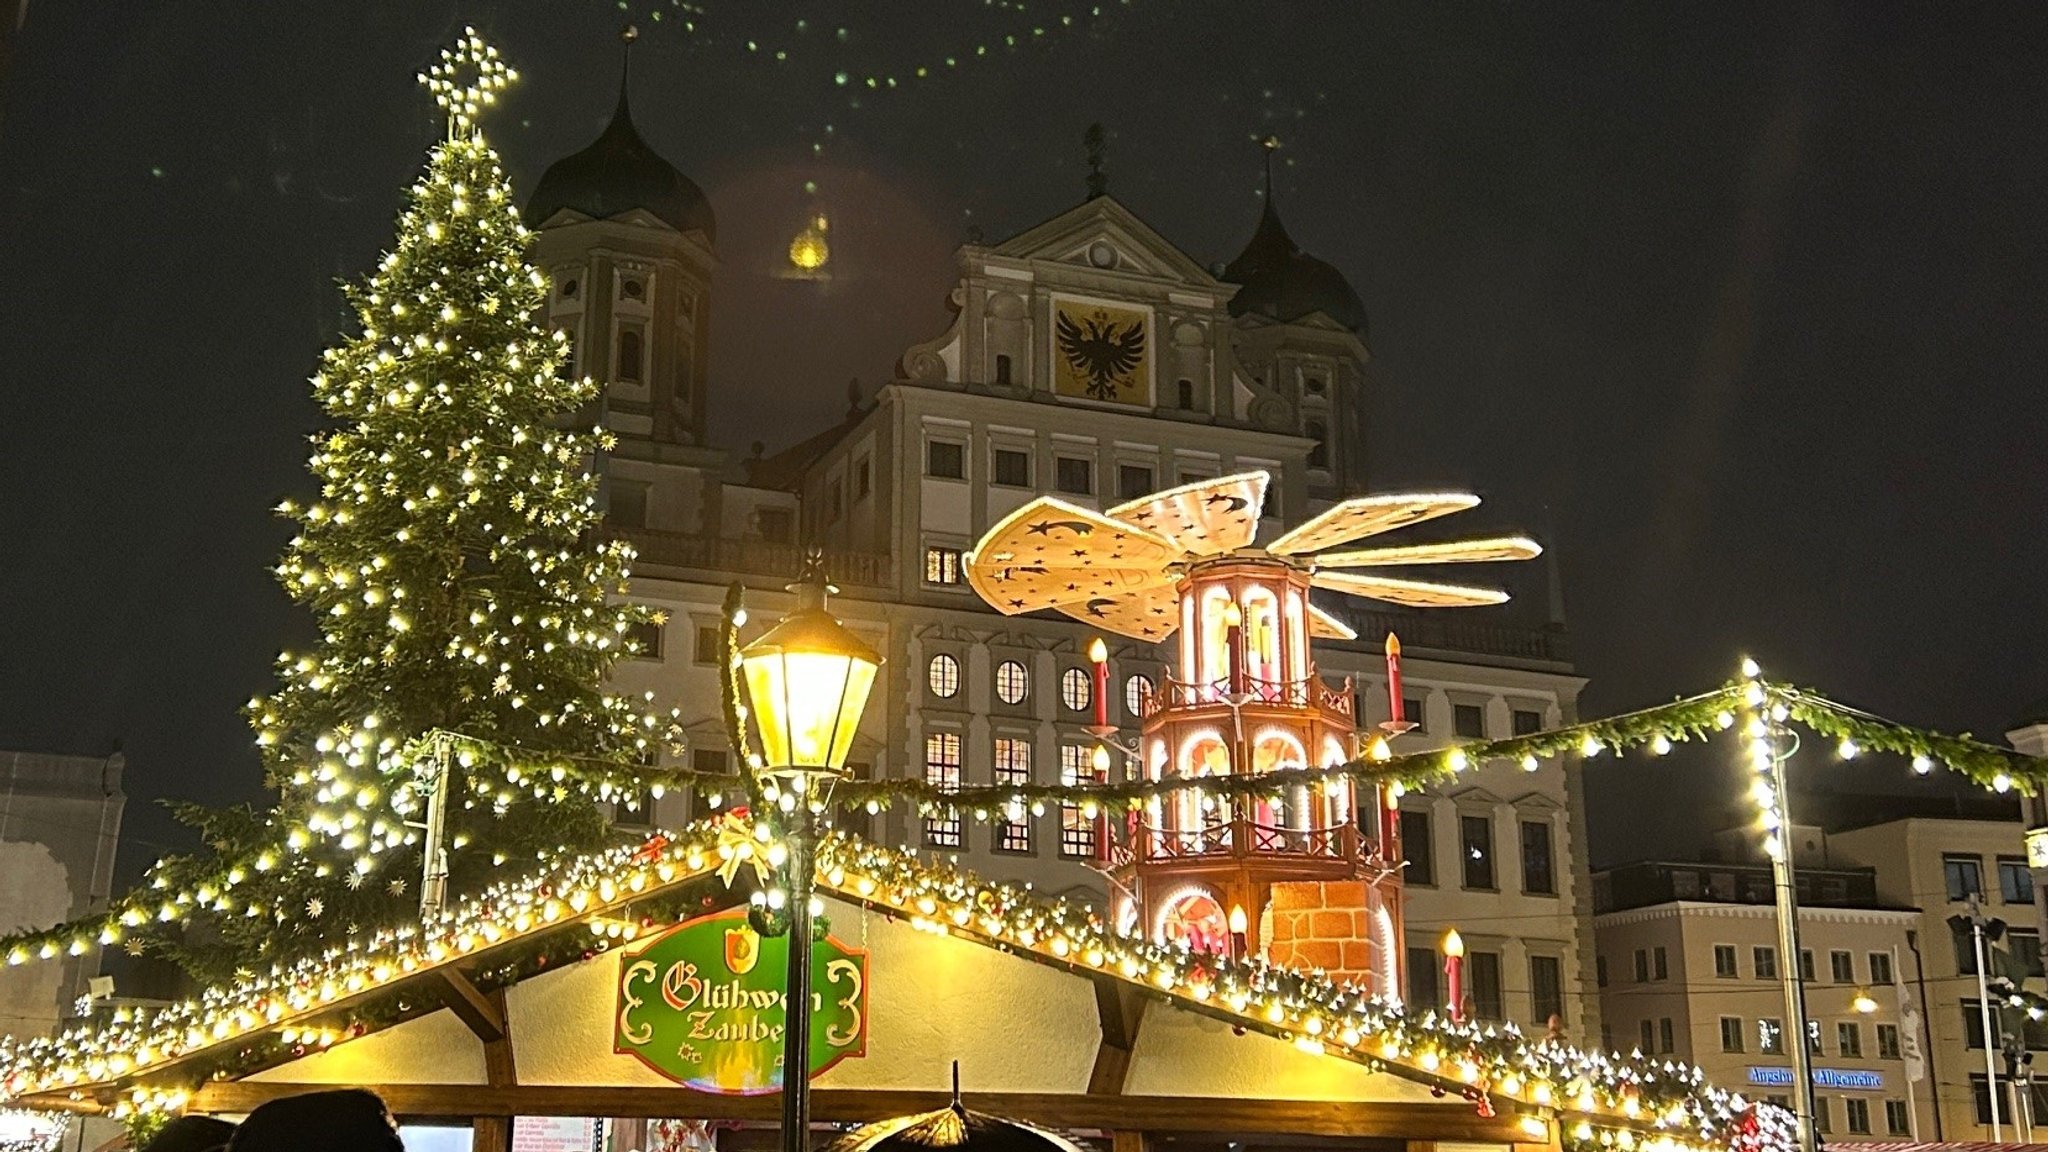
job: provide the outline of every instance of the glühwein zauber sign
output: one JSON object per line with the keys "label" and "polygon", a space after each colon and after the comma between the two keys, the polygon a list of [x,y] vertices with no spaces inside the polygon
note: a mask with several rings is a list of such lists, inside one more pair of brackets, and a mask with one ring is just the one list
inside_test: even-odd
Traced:
{"label": "gl\u00fchwein zauber sign", "polygon": [[[663,1076],[702,1091],[726,1094],[755,1094],[779,1091],[784,1047],[785,994],[788,936],[763,937],[748,925],[744,908],[691,919],[625,950],[620,964],[614,1051],[634,1056]],[[812,945],[810,1072],[813,1078],[847,1057],[865,1055],[867,956],[828,936]]]}

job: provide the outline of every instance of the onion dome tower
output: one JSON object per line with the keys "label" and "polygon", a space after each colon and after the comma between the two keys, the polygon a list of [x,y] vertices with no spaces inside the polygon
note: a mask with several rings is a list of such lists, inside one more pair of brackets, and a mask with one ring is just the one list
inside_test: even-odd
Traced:
{"label": "onion dome tower", "polygon": [[1251,411],[1257,423],[1298,434],[1314,442],[1306,461],[1310,496],[1331,500],[1363,486],[1366,478],[1364,425],[1368,316],[1358,293],[1338,268],[1306,252],[1289,234],[1277,211],[1273,183],[1273,157],[1278,142],[1265,142],[1264,205],[1254,233],[1242,251],[1222,268],[1220,279],[1240,286],[1228,309],[1236,328],[1234,345],[1237,361],[1255,396]]}
{"label": "onion dome tower", "polygon": [[638,30],[628,27],[622,37],[625,47],[617,105],[608,124],[593,143],[547,167],[526,205],[525,221],[538,231],[534,256],[550,277],[549,321],[570,335],[576,353],[572,369],[607,382],[604,419],[621,440],[621,456],[646,455],[648,444],[700,445],[704,443],[710,280],[714,264],[716,216],[702,189],[658,153],[640,135],[630,111],[630,52]]}

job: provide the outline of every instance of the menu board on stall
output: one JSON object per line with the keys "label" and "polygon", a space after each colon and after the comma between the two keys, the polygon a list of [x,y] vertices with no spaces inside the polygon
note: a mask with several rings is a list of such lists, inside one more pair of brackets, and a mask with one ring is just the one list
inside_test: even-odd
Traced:
{"label": "menu board on stall", "polygon": [[511,1152],[603,1152],[603,1121],[597,1118],[581,1117],[540,1117],[522,1116],[514,1119]]}
{"label": "menu board on stall", "polygon": [[[615,1024],[615,1052],[634,1056],[661,1075],[697,1090],[722,1094],[763,1094],[780,1089],[788,935],[762,936],[749,925],[744,907],[693,919],[625,949],[620,964]],[[813,942],[811,971],[810,1073],[814,1077],[846,1058],[865,1055],[867,956],[828,936]]]}

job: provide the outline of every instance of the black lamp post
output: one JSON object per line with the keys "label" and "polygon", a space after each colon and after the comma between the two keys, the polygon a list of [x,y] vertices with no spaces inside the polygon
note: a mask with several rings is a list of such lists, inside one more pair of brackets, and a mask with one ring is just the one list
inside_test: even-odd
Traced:
{"label": "black lamp post", "polygon": [[788,816],[788,905],[790,922],[785,991],[782,1133],[782,1152],[807,1152],[809,1120],[810,990],[816,831],[813,812],[823,808],[832,785],[843,775],[846,758],[882,658],[829,613],[825,604],[832,589],[814,557],[796,585],[797,606],[782,622],[740,652],[740,660],[762,745],[764,776],[778,808]]}

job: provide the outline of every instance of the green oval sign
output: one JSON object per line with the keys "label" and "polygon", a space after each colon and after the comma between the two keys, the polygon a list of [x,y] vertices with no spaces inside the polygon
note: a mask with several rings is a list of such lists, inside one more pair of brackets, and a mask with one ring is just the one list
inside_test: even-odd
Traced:
{"label": "green oval sign", "polygon": [[[761,1094],[781,1089],[788,937],[763,937],[748,925],[744,907],[690,920],[623,950],[618,987],[614,1051],[634,1056],[665,1077],[701,1091],[725,1094]],[[867,953],[852,951],[830,936],[813,944],[810,1076],[815,1077],[847,1057],[865,1055]]]}

